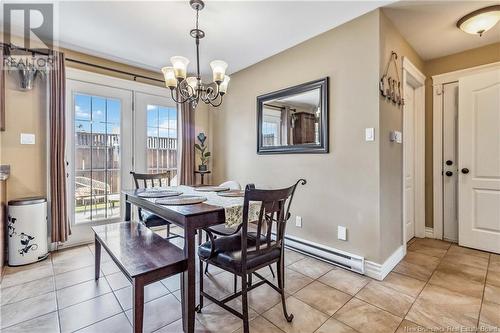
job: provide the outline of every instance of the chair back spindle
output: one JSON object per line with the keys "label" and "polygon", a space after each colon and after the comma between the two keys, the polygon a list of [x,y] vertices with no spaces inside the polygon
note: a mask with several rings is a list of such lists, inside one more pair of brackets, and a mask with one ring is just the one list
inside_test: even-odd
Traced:
{"label": "chair back spindle", "polygon": [[[283,249],[286,224],[290,217],[290,208],[296,188],[299,184],[306,185],[306,180],[300,179],[292,186],[284,189],[270,190],[256,189],[253,184],[246,185],[243,209],[243,219],[241,231],[242,235],[241,240],[241,262],[242,266],[246,266],[246,259],[249,254],[254,255],[262,255],[277,248]],[[260,203],[260,210],[255,234],[249,230],[249,220],[248,222],[250,204]],[[255,237],[255,245],[250,248],[248,246],[248,237],[252,238]],[[246,267],[242,267],[242,271],[246,272]]]}
{"label": "chair back spindle", "polygon": [[[155,187],[155,180],[157,180],[160,187],[165,186],[170,186],[171,178],[171,172],[169,171],[161,173],[152,174],[148,174],[138,173],[131,171],[130,173],[133,177],[136,189],[146,188],[150,188]],[[143,221],[142,211],[141,208],[138,208],[139,216],[139,221]],[[142,180],[143,188],[139,185]]]}

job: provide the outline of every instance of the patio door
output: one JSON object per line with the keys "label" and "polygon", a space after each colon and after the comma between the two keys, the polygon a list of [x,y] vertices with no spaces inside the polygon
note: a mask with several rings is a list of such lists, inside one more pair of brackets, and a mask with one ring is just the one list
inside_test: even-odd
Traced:
{"label": "patio door", "polygon": [[68,199],[72,229],[71,243],[76,243],[87,239],[91,233],[90,226],[101,223],[106,223],[120,220],[124,212],[121,188],[131,188],[129,172],[132,168],[132,144],[133,140],[132,125],[132,91],[91,83],[74,80],[67,80],[67,133]]}
{"label": "patio door", "polygon": [[136,92],[134,100],[135,101],[134,124],[135,131],[134,140],[134,171],[142,173],[160,173],[168,171],[172,174],[171,185],[177,185],[178,138],[178,116],[176,104],[171,98],[144,93]]}

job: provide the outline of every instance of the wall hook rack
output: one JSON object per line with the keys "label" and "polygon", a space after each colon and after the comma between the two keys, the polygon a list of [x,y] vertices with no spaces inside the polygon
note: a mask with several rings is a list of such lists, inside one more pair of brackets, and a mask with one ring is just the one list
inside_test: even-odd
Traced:
{"label": "wall hook rack", "polygon": [[[401,83],[399,75],[398,58],[398,54],[392,50],[391,56],[387,64],[383,75],[380,80],[379,87],[381,95],[387,100],[391,102],[399,107],[404,105],[404,99],[401,92]],[[394,69],[396,78],[389,75],[391,64],[393,64]]]}

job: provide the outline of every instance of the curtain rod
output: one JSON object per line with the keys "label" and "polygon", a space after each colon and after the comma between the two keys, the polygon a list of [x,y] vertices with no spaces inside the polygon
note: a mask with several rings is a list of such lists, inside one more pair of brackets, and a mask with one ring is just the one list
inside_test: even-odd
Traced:
{"label": "curtain rod", "polygon": [[[125,71],[124,71],[109,67],[95,64],[75,59],[65,57],[65,60],[83,65],[97,68],[118,73],[126,75],[133,76],[134,81],[139,78],[150,80],[163,83],[164,81],[162,80],[146,76]],[[43,52],[39,50],[35,49],[31,49],[18,47],[12,44],[0,43],[3,46],[8,48],[12,50],[18,50],[34,54],[38,54],[47,56],[49,52]]]}

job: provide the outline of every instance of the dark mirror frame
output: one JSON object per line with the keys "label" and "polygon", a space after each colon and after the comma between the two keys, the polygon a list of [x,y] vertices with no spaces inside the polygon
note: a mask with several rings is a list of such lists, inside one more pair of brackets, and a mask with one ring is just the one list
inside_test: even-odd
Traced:
{"label": "dark mirror frame", "polygon": [[[328,121],[329,117],[329,78],[326,77],[321,79],[309,82],[263,95],[257,96],[257,154],[261,155],[268,154],[292,154],[315,153],[329,153],[329,125]],[[320,88],[321,109],[320,128],[320,144],[303,144],[284,146],[264,147],[262,144],[263,139],[262,134],[263,107],[265,102],[272,100],[301,93]]]}

